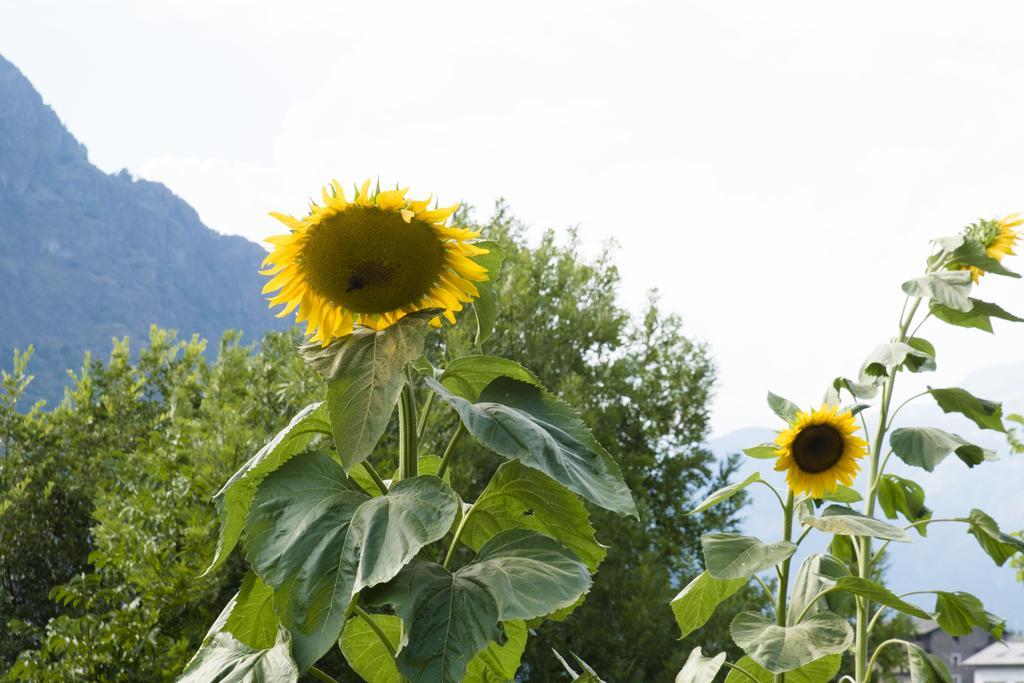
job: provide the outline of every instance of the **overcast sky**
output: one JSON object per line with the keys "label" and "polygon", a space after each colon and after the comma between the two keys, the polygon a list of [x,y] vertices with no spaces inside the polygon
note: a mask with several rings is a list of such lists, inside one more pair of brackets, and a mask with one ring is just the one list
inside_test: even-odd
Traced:
{"label": "overcast sky", "polygon": [[[579,225],[591,253],[611,237],[619,244],[624,303],[639,307],[650,287],[661,290],[664,307],[683,315],[689,333],[709,342],[722,372],[712,420],[717,435],[748,425],[774,425],[762,398],[769,387],[804,405],[817,401],[831,376],[855,373],[865,353],[892,334],[902,299],[898,284],[920,271],[929,237],[952,233],[975,218],[1024,210],[1024,41],[1021,3],[867,2],[547,2],[381,3],[179,0],[169,2],[0,0],[0,52],[22,69],[105,171],[122,169],[166,184],[193,205],[211,228],[256,239],[277,230],[267,210],[303,211],[305,200],[332,176],[349,183],[370,176],[487,210],[499,195],[535,230]],[[950,384],[980,365],[1024,360],[1024,330],[1002,329],[997,337],[935,326],[924,331],[940,348],[940,384]],[[1024,284],[987,278],[981,296],[1024,311]]]}

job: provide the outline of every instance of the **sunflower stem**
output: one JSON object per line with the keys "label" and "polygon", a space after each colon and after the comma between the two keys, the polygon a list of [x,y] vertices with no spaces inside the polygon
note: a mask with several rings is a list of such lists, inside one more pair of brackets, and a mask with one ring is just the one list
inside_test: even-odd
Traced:
{"label": "sunflower stem", "polygon": [[465,431],[464,424],[460,421],[456,430],[452,436],[447,446],[436,474],[437,478],[443,478],[448,468],[456,446],[460,438]]}
{"label": "sunflower stem", "polygon": [[399,405],[400,446],[399,451],[399,479],[409,479],[418,475],[418,443],[416,409],[416,405],[411,384],[407,380],[402,390]]}
{"label": "sunflower stem", "polygon": [[[779,579],[778,596],[776,604],[776,610],[777,624],[785,629],[787,623],[788,591],[791,558],[787,558],[782,564]],[[787,500],[785,507],[783,537],[784,541],[791,541],[792,539],[794,509],[795,505],[795,497],[792,489],[789,489]],[[785,683],[785,673],[779,673],[774,676],[775,683]]]}
{"label": "sunflower stem", "polygon": [[397,658],[397,653],[395,648],[386,634],[370,613],[367,612],[362,608],[357,605],[354,612],[367,623],[377,636],[386,649],[393,660]]}

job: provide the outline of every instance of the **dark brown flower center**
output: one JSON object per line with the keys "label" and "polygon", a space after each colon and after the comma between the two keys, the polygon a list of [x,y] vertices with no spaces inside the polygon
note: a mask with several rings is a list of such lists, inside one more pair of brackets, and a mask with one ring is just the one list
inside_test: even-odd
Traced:
{"label": "dark brown flower center", "polygon": [[445,246],[430,224],[414,219],[407,224],[399,213],[371,207],[350,207],[312,228],[301,255],[301,267],[312,289],[336,304],[358,313],[384,313],[418,302],[436,282],[445,265]]}
{"label": "dark brown flower center", "polygon": [[818,473],[828,470],[838,463],[842,456],[844,444],[842,435],[834,426],[822,424],[809,426],[802,429],[796,437],[792,445],[792,452],[794,460],[802,471],[810,473]]}

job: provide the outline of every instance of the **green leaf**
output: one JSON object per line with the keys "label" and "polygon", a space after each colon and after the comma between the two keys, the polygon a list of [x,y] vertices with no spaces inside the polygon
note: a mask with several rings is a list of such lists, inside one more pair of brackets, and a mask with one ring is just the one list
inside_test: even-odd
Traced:
{"label": "green leaf", "polygon": [[587,663],[574,653],[570,653],[575,660],[583,668],[583,673],[578,674],[556,650],[552,650],[555,656],[572,678],[575,683],[605,683]]}
{"label": "green leaf", "polygon": [[846,619],[827,612],[818,613],[800,624],[785,627],[777,625],[758,612],[740,612],[731,623],[730,631],[734,641],[756,662],[770,672],[781,673],[799,668],[827,655],[840,654],[849,647],[853,639],[853,631]]}
{"label": "green leaf", "polygon": [[474,403],[454,394],[441,384],[431,379],[424,380],[438,395],[455,409],[469,432],[480,442],[498,454],[543,472],[563,485],[599,506],[626,515],[639,516],[635,504],[618,466],[576,414],[566,405],[535,385],[505,377],[499,377],[490,383],[481,393],[479,402]]}
{"label": "green leaf", "polygon": [[822,611],[838,611],[843,606],[842,595],[834,593],[826,593],[822,596],[822,592],[835,586],[839,579],[849,576],[849,571],[843,562],[829,554],[811,554],[802,562],[793,584],[787,619],[788,625],[794,625],[801,615],[810,616]]}
{"label": "green leaf", "polygon": [[279,614],[292,633],[296,659],[303,670],[322,656],[337,638],[343,624],[345,611],[356,591],[390,580],[422,547],[443,537],[450,528],[460,502],[452,489],[434,476],[421,476],[395,483],[387,495],[371,499],[346,478],[341,467],[325,454],[310,454],[296,458],[265,480],[258,493],[246,527],[248,558],[261,577],[277,590]]}
{"label": "green leaf", "polygon": [[245,576],[231,612],[222,629],[230,633],[243,644],[256,650],[269,649],[274,646],[279,626],[273,603],[273,590],[261,581],[254,572],[249,571]]}
{"label": "green leaf", "polygon": [[715,578],[706,571],[696,577],[673,598],[670,605],[680,630],[680,639],[684,638],[706,624],[719,604],[733,595],[748,582],[746,578],[723,580]]}
{"label": "green leaf", "polygon": [[875,397],[878,392],[878,382],[875,380],[865,383],[859,383],[843,377],[837,377],[833,382],[833,387],[836,391],[845,390],[849,393],[856,399],[870,399]]}
{"label": "green leaf", "polygon": [[928,275],[905,282],[902,286],[903,291],[910,296],[933,300],[955,310],[962,311],[971,311],[971,303],[969,297],[972,281],[970,271],[943,271],[938,273]]}
{"label": "green leaf", "polygon": [[952,679],[944,662],[937,657],[926,652],[917,645],[903,641],[907,651],[908,659],[908,667],[910,671],[911,683],[952,683]]}
{"label": "green leaf", "polygon": [[968,239],[951,254],[951,267],[960,266],[973,266],[983,271],[994,274],[1020,279],[1020,275],[1008,269],[997,260],[989,256],[984,244],[974,239]]}
{"label": "green leaf", "polygon": [[977,398],[962,388],[929,388],[929,392],[935,399],[941,409],[946,413],[959,413],[970,419],[983,429],[988,429],[1005,433],[1005,428],[1001,422],[1002,408],[1001,403]]}
{"label": "green leaf", "polygon": [[847,504],[862,501],[861,493],[850,487],[839,483],[835,491],[830,492],[826,491],[823,495],[822,500]]}
{"label": "green leaf", "polygon": [[860,381],[864,383],[876,381],[880,378],[890,376],[900,368],[904,367],[913,373],[934,370],[936,367],[933,347],[929,353],[927,349],[930,345],[921,344],[922,340],[917,340],[916,346],[908,343],[896,342],[879,345],[868,357],[864,362],[860,371]]}
{"label": "green leaf", "polygon": [[726,486],[712,493],[694,509],[686,514],[690,515],[696,514],[732,497],[744,489],[751,484],[761,480],[761,476],[758,472],[754,472],[744,480],[740,482]]}
{"label": "green leaf", "polygon": [[970,298],[972,308],[966,312],[956,310],[935,302],[931,302],[930,309],[932,314],[937,318],[949,324],[962,327],[980,329],[992,334],[993,330],[991,319],[996,318],[1012,322],[1024,322],[1024,318],[1019,317],[1006,311],[996,304]]}
{"label": "green leaf", "polygon": [[[796,669],[786,672],[786,683],[821,683],[825,681],[831,681],[838,672],[842,662],[842,656],[837,654],[824,657]],[[762,667],[747,655],[736,662],[735,666],[743,670],[741,672],[731,668],[724,683],[754,683],[745,673],[753,676],[757,683],[774,683],[775,678],[773,674]]]}
{"label": "green leaf", "polygon": [[984,461],[997,459],[995,452],[970,443],[961,437],[935,428],[901,428],[893,431],[890,437],[890,445],[897,456],[909,465],[919,467],[931,473],[949,454],[954,453],[971,468]]}
{"label": "green leaf", "polygon": [[772,443],[766,443],[743,449],[743,453],[750,457],[758,459],[774,459],[778,457],[776,453],[778,446]]}
{"label": "green leaf", "polygon": [[493,241],[474,241],[474,245],[488,250],[487,254],[470,257],[474,261],[488,270],[488,281],[475,283],[480,295],[472,305],[477,324],[477,331],[474,342],[477,347],[481,346],[492,334],[497,316],[494,283],[500,271],[501,265],[504,259],[504,251],[498,243]]}
{"label": "green leaf", "polygon": [[683,667],[675,678],[675,683],[712,683],[726,659],[726,653],[722,652],[713,657],[707,658],[702,655],[702,648],[698,646],[693,649]]}
{"label": "green leaf", "polygon": [[854,542],[852,537],[840,535],[833,535],[829,545],[829,552],[838,559],[851,565],[855,559]]}
{"label": "green leaf", "polygon": [[776,565],[793,555],[797,547],[793,542],[783,541],[770,544],[765,544],[757,538],[729,533],[713,533],[704,535],[701,540],[707,571],[714,577],[720,579],[747,578]]}
{"label": "green leaf", "polygon": [[1024,552],[1024,540],[1018,537],[1007,534],[1001,531],[994,519],[979,509],[972,509],[968,517],[969,523],[968,532],[975,537],[981,547],[993,560],[997,566],[1003,566],[1008,559],[1019,552]]}
{"label": "green leaf", "polygon": [[976,626],[988,631],[997,639],[1001,639],[1005,626],[1005,621],[998,617],[987,612],[982,603],[977,597],[965,592],[952,592],[936,591],[935,618],[941,628],[950,635],[957,636],[964,636],[970,634]]}
{"label": "green leaf", "polygon": [[299,672],[289,653],[289,640],[287,631],[280,629],[275,644],[269,649],[254,649],[240,642],[230,634],[223,632],[215,634],[199,651],[184,671],[178,683],[208,683],[212,681],[227,683],[263,683],[270,681],[285,683],[298,680]]}
{"label": "green leaf", "polygon": [[818,517],[808,516],[801,516],[800,520],[802,524],[813,527],[828,533],[853,536],[868,536],[881,539],[903,542],[908,542],[912,540],[911,536],[904,530],[873,518],[865,516],[850,509],[839,505],[831,505],[823,511]]}
{"label": "green leaf", "polygon": [[504,645],[493,642],[479,652],[469,663],[463,683],[506,683],[515,680],[527,642],[527,627],[523,621],[510,621],[502,623],[508,639]]}
{"label": "green leaf", "polygon": [[501,465],[474,504],[462,532],[461,541],[474,550],[479,550],[487,540],[504,531],[517,528],[533,530],[558,539],[577,555],[594,571],[606,555],[606,548],[595,540],[595,530],[590,523],[588,513],[582,501],[574,494],[542,473],[513,460]]}
{"label": "green leaf", "polygon": [[853,576],[846,576],[838,579],[835,586],[835,590],[848,592],[865,598],[869,600],[892,608],[920,619],[931,619],[932,615],[917,606],[903,600],[884,586],[871,580]]}
{"label": "green leaf", "polygon": [[788,423],[792,423],[800,409],[796,404],[769,391],[767,395],[767,400],[769,407],[773,413]]}
{"label": "green leaf", "polygon": [[326,406],[322,403],[315,403],[306,407],[293,417],[289,424],[282,430],[235,473],[214,497],[221,526],[215,558],[203,574],[208,574],[220,566],[235,547],[241,535],[249,509],[258,486],[265,476],[274,471],[296,454],[310,446],[320,436],[330,434],[330,426],[326,414]]}
{"label": "green leaf", "polygon": [[[363,617],[353,617],[346,622],[339,641],[339,645],[346,660],[353,670],[368,683],[401,683],[400,676],[394,659],[377,634]],[[401,619],[395,615],[375,614],[371,616],[375,623],[384,633],[395,652],[399,649],[401,630]]]}
{"label": "green leaf", "polygon": [[531,530],[513,529],[501,533],[486,542],[473,561],[457,572],[458,577],[474,581],[486,587],[497,603],[500,619],[504,621],[540,617],[570,605],[590,589],[591,579],[588,569],[576,555],[557,540]]}
{"label": "green leaf", "polygon": [[505,643],[505,635],[498,621],[499,609],[496,601],[487,588],[475,580],[450,572],[435,562],[417,561],[404,568],[393,580],[374,589],[367,596],[370,602],[391,604],[407,626],[408,642],[398,655],[398,670],[413,683],[456,683],[462,681],[471,660],[491,642]]}
{"label": "green leaf", "polygon": [[471,402],[479,401],[481,393],[491,382],[500,377],[507,377],[540,387],[540,382],[531,372],[515,361],[495,356],[478,355],[458,358],[452,361],[440,376],[439,381],[452,393]]}
{"label": "green leaf", "polygon": [[405,381],[405,366],[422,355],[429,323],[424,315],[410,314],[385,329],[377,331],[359,327],[351,334],[336,341],[329,346],[317,352],[316,360],[310,360],[308,353],[306,359],[328,379],[327,405],[336,447],[347,472],[368,457],[387,427]]}
{"label": "green leaf", "polygon": [[[877,500],[886,516],[890,519],[897,519],[897,514],[902,514],[907,521],[913,523],[927,520],[932,518],[932,510],[925,505],[925,493],[923,487],[914,481],[890,474],[883,474],[878,481]],[[922,537],[927,533],[927,523],[914,527]]]}

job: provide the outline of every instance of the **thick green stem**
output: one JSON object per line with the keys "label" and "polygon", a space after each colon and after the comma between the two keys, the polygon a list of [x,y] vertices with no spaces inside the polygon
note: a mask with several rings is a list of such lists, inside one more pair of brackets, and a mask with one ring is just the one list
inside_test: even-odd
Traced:
{"label": "thick green stem", "polygon": [[456,430],[453,434],[447,446],[436,474],[437,477],[442,478],[446,472],[448,468],[456,446],[461,436],[465,431],[464,424],[460,421]]}
{"label": "thick green stem", "polygon": [[[787,622],[788,590],[791,558],[787,558],[783,563],[779,576],[778,597],[776,603],[776,610],[777,624],[785,629]],[[791,541],[795,501],[795,496],[790,488],[785,507],[783,537],[784,541]],[[785,683],[785,673],[779,673],[774,676],[775,683]]]}
{"label": "thick green stem", "polygon": [[338,683],[338,681],[326,673],[319,669],[315,666],[310,666],[308,673],[313,677],[325,683]]}
{"label": "thick green stem", "polygon": [[415,399],[411,384],[407,381],[402,390],[399,405],[400,448],[399,453],[399,479],[408,479],[417,476],[418,470],[418,441]]}
{"label": "thick green stem", "polygon": [[742,668],[738,666],[727,661],[723,661],[723,665],[729,669],[736,671],[755,683],[758,683],[758,679],[753,675]]}
{"label": "thick green stem", "polygon": [[366,622],[378,637],[393,660],[398,656],[395,648],[386,634],[370,613],[367,612],[357,605],[355,608],[355,613]]}
{"label": "thick green stem", "polygon": [[363,461],[361,465],[366,473],[373,481],[382,495],[387,495],[388,491],[387,485],[376,470],[368,461]]}

